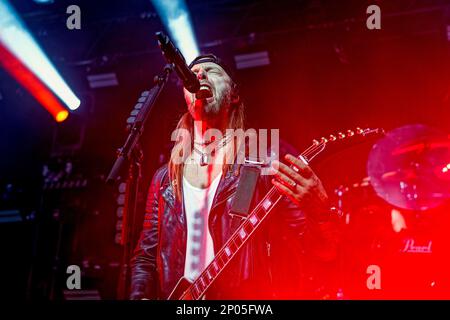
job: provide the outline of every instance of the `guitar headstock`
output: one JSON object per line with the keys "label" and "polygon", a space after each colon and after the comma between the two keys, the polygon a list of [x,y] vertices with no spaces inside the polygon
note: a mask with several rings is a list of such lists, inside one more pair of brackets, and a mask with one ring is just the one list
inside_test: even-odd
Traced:
{"label": "guitar headstock", "polygon": [[357,128],[339,132],[336,134],[331,134],[327,137],[322,137],[319,139],[314,139],[310,147],[305,150],[300,156],[309,163],[313,159],[319,154],[330,144],[332,144],[346,140],[354,139],[360,137],[364,138],[365,137],[375,135],[384,134],[384,130],[381,128],[371,129],[373,128],[367,128],[363,129],[358,127]]}

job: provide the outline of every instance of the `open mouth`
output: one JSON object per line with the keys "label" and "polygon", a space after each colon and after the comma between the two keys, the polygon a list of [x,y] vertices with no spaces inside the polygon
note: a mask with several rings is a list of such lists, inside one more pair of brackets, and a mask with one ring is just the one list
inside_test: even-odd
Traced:
{"label": "open mouth", "polygon": [[200,87],[199,91],[196,94],[196,98],[199,99],[204,99],[209,98],[213,96],[212,90],[210,86],[206,84],[201,84]]}

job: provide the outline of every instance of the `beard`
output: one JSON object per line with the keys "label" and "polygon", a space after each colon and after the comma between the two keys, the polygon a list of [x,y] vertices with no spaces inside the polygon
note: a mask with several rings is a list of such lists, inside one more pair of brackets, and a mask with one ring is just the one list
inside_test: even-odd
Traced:
{"label": "beard", "polygon": [[208,102],[208,99],[196,99],[194,103],[191,105],[190,112],[194,117],[194,119],[199,120],[214,120],[224,112],[229,109],[231,102],[231,90],[227,90],[229,91],[224,92],[220,95],[214,96],[212,101]]}

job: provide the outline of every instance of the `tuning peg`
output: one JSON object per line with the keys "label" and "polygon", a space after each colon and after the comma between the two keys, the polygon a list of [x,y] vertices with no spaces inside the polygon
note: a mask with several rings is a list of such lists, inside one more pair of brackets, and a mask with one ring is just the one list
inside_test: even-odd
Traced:
{"label": "tuning peg", "polygon": [[315,138],[313,141],[313,145],[317,146],[318,145],[321,143],[317,140]]}
{"label": "tuning peg", "polygon": [[347,130],[347,136],[350,137],[354,136],[355,132],[352,130]]}
{"label": "tuning peg", "polygon": [[328,141],[329,140],[324,137],[321,138],[321,143],[325,143],[325,145]]}
{"label": "tuning peg", "polygon": [[364,130],[362,128],[358,127],[356,129],[357,134],[363,134],[364,132]]}
{"label": "tuning peg", "polygon": [[340,132],[338,134],[338,138],[340,139],[344,139],[346,136],[344,133]]}
{"label": "tuning peg", "polygon": [[336,141],[337,139],[338,138],[334,135],[330,135],[329,137],[329,141]]}

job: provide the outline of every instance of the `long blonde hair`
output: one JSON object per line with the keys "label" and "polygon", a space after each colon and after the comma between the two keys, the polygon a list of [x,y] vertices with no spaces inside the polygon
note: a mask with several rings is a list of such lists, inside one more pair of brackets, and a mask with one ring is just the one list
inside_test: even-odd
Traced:
{"label": "long blonde hair", "polygon": [[[173,147],[168,165],[169,177],[172,186],[177,200],[181,201],[182,197],[182,179],[184,167],[184,160],[190,155],[182,150],[187,150],[192,151],[194,134],[194,121],[190,113],[186,112],[181,117],[175,129],[187,130],[192,140],[188,141],[185,139],[178,140]],[[240,129],[245,130],[244,117],[244,105],[240,100],[235,104],[231,104],[228,122],[226,129],[234,129],[232,130]],[[224,161],[222,169],[223,173],[225,174],[232,164]],[[180,156],[182,157],[183,161],[179,161]]]}

